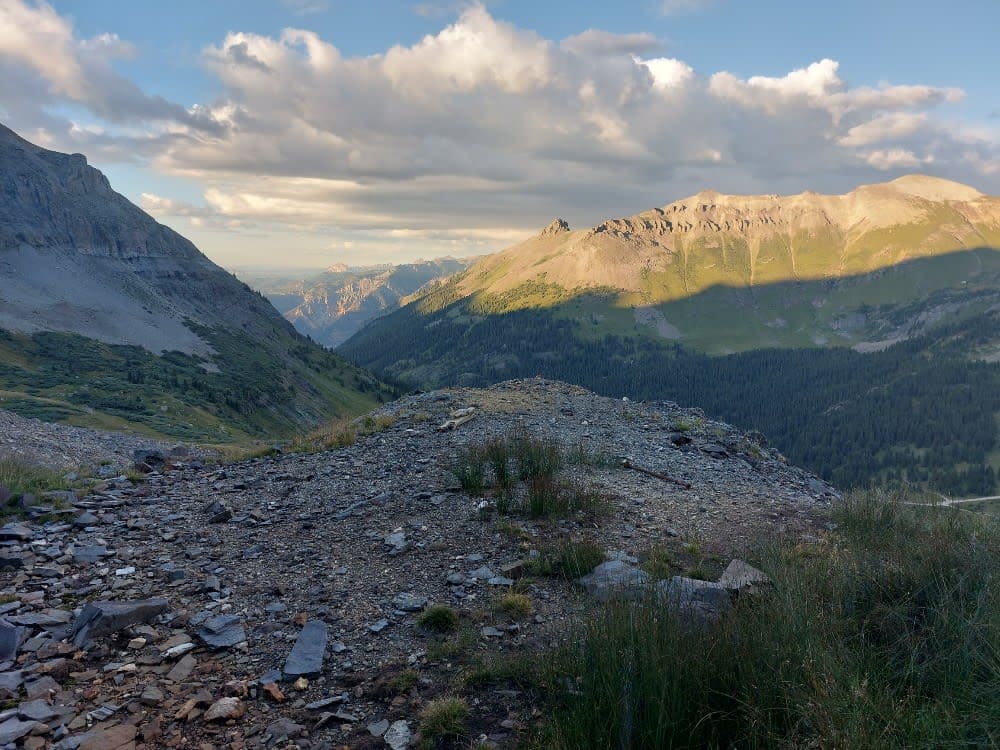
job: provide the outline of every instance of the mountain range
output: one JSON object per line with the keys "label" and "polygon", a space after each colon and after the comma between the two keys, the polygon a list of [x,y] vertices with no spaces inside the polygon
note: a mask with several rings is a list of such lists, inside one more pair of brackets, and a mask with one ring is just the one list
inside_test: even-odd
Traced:
{"label": "mountain range", "polygon": [[336,347],[348,339],[370,320],[393,311],[408,297],[418,292],[425,285],[461,271],[474,261],[470,259],[440,258],[428,261],[420,260],[405,264],[364,267],[350,267],[344,264],[336,264],[319,273],[303,278],[293,278],[285,274],[255,274],[245,275],[249,283],[261,291],[296,329],[324,346]]}
{"label": "mountain range", "polygon": [[296,332],[263,297],[206,258],[192,243],[155,220],[112,189],[105,175],[88,165],[84,155],[57,153],[32,144],[0,125],[0,394],[2,407],[34,415],[113,427],[134,422],[153,432],[226,440],[235,436],[274,434],[368,408],[388,392],[383,385],[366,373],[329,354]]}
{"label": "mountain range", "polygon": [[707,191],[653,210],[575,231],[559,219],[529,240],[479,261],[460,273],[426,288],[398,311],[371,322],[337,350],[359,365],[423,388],[447,384],[480,385],[513,377],[540,375],[573,381],[604,394],[695,403],[727,420],[764,431],[791,458],[843,486],[879,481],[917,481],[955,492],[992,491],[999,462],[995,391],[1000,381],[1000,305],[1000,200],[957,183],[915,174],[883,184],[862,186],[845,195],[729,196]]}

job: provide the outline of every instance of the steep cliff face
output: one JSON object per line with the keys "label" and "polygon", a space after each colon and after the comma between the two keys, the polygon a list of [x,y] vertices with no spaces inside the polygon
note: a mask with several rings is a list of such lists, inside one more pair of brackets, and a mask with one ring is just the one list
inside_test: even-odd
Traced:
{"label": "steep cliff face", "polygon": [[269,304],[199,252],[190,241],[159,223],[112,189],[105,175],[88,165],[83,155],[58,153],[35,146],[0,125],[0,328],[29,333],[48,330],[76,333],[110,343],[135,343],[154,352],[169,350],[207,354],[211,348],[184,324],[185,319],[208,327],[225,326],[264,336],[276,327],[292,332]]}

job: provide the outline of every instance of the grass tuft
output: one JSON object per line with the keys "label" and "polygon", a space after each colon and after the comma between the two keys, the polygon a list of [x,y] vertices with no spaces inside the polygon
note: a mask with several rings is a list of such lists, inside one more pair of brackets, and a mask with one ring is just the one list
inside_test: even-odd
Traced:
{"label": "grass tuft", "polygon": [[560,577],[571,579],[578,578],[589,573],[605,560],[604,549],[592,542],[580,541],[563,543],[542,551],[538,557],[532,560],[529,569],[534,575]]}
{"label": "grass tuft", "polygon": [[464,737],[466,730],[465,724],[469,714],[469,709],[464,699],[454,696],[449,696],[430,701],[422,710],[420,720],[421,746],[425,748],[432,748],[444,740]]}
{"label": "grass tuft", "polygon": [[437,604],[429,607],[420,614],[416,621],[417,626],[428,631],[438,633],[447,633],[455,631],[458,627],[460,621],[457,614],[450,606]]}
{"label": "grass tuft", "polygon": [[497,602],[496,609],[502,612],[511,618],[516,620],[525,618],[532,612],[532,605],[530,597],[524,594],[511,593],[504,596]]}

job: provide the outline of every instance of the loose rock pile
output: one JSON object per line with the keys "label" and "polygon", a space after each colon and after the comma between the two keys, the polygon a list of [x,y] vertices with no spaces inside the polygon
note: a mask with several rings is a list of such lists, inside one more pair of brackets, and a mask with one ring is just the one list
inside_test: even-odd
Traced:
{"label": "loose rock pile", "polygon": [[[597,542],[612,558],[602,570],[618,569],[632,583],[647,575],[635,565],[654,546],[726,561],[762,533],[813,537],[834,491],[786,462],[761,439],[672,404],[614,401],[562,383],[527,379],[480,390],[457,389],[414,395],[385,406],[375,417],[384,430],[363,436],[351,447],[321,453],[277,455],[219,467],[181,461],[168,470],[151,472],[138,484],[112,477],[76,505],[76,515],[50,523],[14,523],[0,530],[0,700],[0,747],[109,749],[134,748],[412,747],[419,739],[419,713],[428,699],[454,692],[462,657],[416,623],[429,605],[449,605],[460,615],[461,631],[452,640],[473,655],[547,650],[566,641],[591,597],[577,581],[531,575],[530,560],[541,551],[569,540]],[[581,451],[613,457],[618,465],[570,465],[565,477],[606,497],[610,511],[604,516],[536,520],[499,516],[462,491],[446,466],[465,448],[516,429]],[[471,694],[470,732],[495,747],[517,747],[519,733],[538,719],[537,708],[521,691],[484,687]],[[752,569],[735,567],[709,588],[734,589],[757,583]],[[530,614],[508,614],[495,605],[514,588],[531,599]],[[683,600],[690,585],[681,576],[662,583]],[[652,473],[620,468],[625,458]],[[692,488],[658,478],[658,474],[681,480]]]}

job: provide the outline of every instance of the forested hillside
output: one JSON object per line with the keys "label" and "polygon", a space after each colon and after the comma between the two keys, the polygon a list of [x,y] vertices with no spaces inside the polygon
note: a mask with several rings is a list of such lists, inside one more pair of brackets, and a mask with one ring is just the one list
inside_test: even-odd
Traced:
{"label": "forested hillside", "polygon": [[376,321],[338,351],[362,365],[394,378],[404,374],[418,387],[452,384],[475,385],[537,375],[578,383],[602,394],[648,400],[665,399],[702,407],[709,415],[761,432],[793,462],[808,467],[842,488],[909,481],[954,495],[986,494],[996,490],[997,414],[1000,410],[1000,364],[970,360],[970,354],[992,341],[1000,327],[1000,314],[992,312],[941,327],[880,352],[863,354],[847,349],[769,349],[712,358],[675,344],[611,335],[600,338],[579,335],[582,323],[530,309],[470,319],[458,302],[446,309],[428,327],[426,318],[401,312]]}

